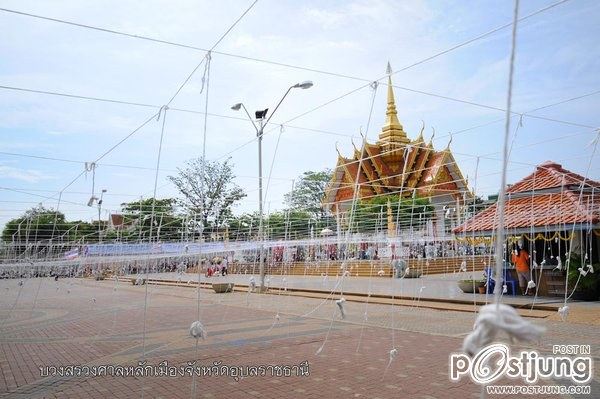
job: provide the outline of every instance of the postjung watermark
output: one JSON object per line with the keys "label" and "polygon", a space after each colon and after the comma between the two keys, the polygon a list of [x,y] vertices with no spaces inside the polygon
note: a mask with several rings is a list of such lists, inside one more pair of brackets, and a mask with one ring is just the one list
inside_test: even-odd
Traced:
{"label": "postjung watermark", "polygon": [[497,343],[486,346],[472,357],[462,353],[455,353],[450,355],[450,381],[458,381],[464,377],[470,377],[473,382],[482,385],[491,384],[503,377],[515,379],[521,379],[528,384],[534,384],[541,379],[565,379],[579,385],[588,383],[593,378],[593,360],[591,356],[591,347],[587,345],[553,345],[553,354],[545,356],[534,350],[524,350],[513,356],[508,345]]}

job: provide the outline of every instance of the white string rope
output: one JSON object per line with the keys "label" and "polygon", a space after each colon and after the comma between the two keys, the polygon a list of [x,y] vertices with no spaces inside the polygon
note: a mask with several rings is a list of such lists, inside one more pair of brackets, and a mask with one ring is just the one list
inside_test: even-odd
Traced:
{"label": "white string rope", "polygon": [[[517,35],[517,27],[519,4],[519,0],[515,0],[514,4],[513,23],[509,69],[503,152],[503,160],[500,188],[498,200],[498,223],[495,246],[496,252],[496,271],[495,304],[482,306],[472,332],[466,337],[463,343],[463,350],[472,356],[483,347],[491,342],[499,331],[507,333],[511,340],[515,338],[523,341],[533,341],[540,337],[545,329],[534,325],[520,317],[513,307],[500,303],[502,291],[499,286],[504,283],[503,269],[504,265],[503,259],[504,255],[504,232],[506,189],[506,173],[508,161],[508,143],[509,137],[515,54]],[[481,396],[485,397],[485,391],[482,385]]]}
{"label": "white string rope", "polygon": [[[360,173],[362,165],[362,153],[361,156],[361,160],[358,165],[352,201],[348,219],[348,227],[345,236],[345,245],[346,251],[343,255],[342,269],[341,270],[342,273],[339,280],[340,288],[340,296],[336,303],[342,319],[345,319],[345,300],[343,296],[343,282],[348,271],[345,266],[348,259],[348,252],[347,250],[350,236],[353,226],[353,220],[359,196],[360,186]],[[362,148],[365,147],[371,121],[378,86],[377,82],[373,82],[370,109],[367,121],[366,129]],[[323,342],[317,351],[316,355],[320,354],[327,342],[333,326],[336,312],[334,308],[331,318],[331,322]],[[332,294],[335,290],[335,287],[332,291]]]}
{"label": "white string rope", "polygon": [[[204,208],[206,201],[205,177],[206,169],[206,153],[207,131],[207,120],[209,97],[210,73],[211,61],[212,57],[209,51],[205,56],[206,62],[205,75],[202,79],[203,85],[203,90],[206,89],[204,105],[205,113],[203,128],[202,149],[202,157],[201,170],[200,185],[201,203]],[[199,338],[206,338],[207,335],[203,328],[201,320],[201,262],[198,262],[197,267],[198,282],[197,283],[197,318],[192,324],[190,331],[191,336],[196,339],[195,346],[195,359],[198,359]],[[197,387],[195,373],[192,377],[190,396],[192,398],[196,397]],[[204,220],[201,219],[200,226],[200,241],[203,242]],[[205,212],[203,207],[201,213]]]}
{"label": "white string rope", "polygon": [[[584,271],[580,271],[576,282],[570,295],[568,295],[568,287],[570,262],[572,255],[572,246],[576,224],[575,221],[572,225],[570,242],[569,240],[568,256],[565,261],[566,265],[565,292],[563,307],[558,310],[562,317],[564,313],[565,315],[562,320],[566,320],[566,314],[568,314],[569,309],[567,302],[575,292]],[[600,129],[598,128],[596,137],[592,142],[592,151],[583,181],[580,183],[578,200],[577,201],[577,205],[579,209],[583,206],[581,205],[585,186],[597,148],[598,144],[600,141]],[[584,262],[581,262],[582,268],[585,267]],[[590,223],[590,219],[588,217],[588,223]],[[586,207],[586,213],[589,208]]]}
{"label": "white string rope", "polygon": [[[163,141],[167,114],[168,110],[168,106],[166,104],[158,113],[157,120],[161,117],[162,112],[162,121],[160,137],[158,149],[154,182],[154,187],[151,217],[150,222],[148,243],[152,244],[152,236],[155,214],[154,209],[156,201],[157,187],[160,163],[162,152]],[[146,344],[147,322],[148,293],[149,279],[149,268],[148,261],[146,261],[144,267],[146,273],[144,298],[143,321],[142,350],[142,357],[141,361],[146,361]],[[144,398],[145,388],[145,382],[142,386],[142,399]],[[150,254],[148,254],[147,260],[149,260]]]}

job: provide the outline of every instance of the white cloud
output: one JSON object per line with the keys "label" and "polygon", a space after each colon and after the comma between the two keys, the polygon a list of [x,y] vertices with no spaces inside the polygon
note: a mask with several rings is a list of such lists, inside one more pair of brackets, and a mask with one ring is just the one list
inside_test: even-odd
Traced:
{"label": "white cloud", "polygon": [[0,165],[0,178],[13,180],[17,180],[30,183],[37,183],[44,180],[52,180],[56,177],[47,174],[38,170],[21,168],[3,165]]}

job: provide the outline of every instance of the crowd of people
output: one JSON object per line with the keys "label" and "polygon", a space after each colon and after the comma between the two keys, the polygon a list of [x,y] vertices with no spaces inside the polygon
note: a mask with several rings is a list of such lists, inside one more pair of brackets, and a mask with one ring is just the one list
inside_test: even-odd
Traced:
{"label": "crowd of people", "polygon": [[[226,276],[228,273],[228,262],[227,258],[217,257],[213,257],[208,263],[206,267],[205,276],[208,277],[216,276],[220,274],[222,276]],[[202,260],[201,264],[206,264],[206,260]]]}

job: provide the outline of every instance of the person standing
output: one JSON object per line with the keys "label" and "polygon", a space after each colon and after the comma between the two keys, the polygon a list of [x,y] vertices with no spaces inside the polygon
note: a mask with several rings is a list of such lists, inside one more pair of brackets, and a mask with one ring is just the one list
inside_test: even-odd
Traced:
{"label": "person standing", "polygon": [[228,264],[228,262],[227,257],[224,257],[222,262],[221,265],[221,274],[222,276],[226,276],[228,273],[228,268],[227,270]]}
{"label": "person standing", "polygon": [[517,273],[520,288],[523,295],[526,295],[526,292],[528,283],[531,279],[529,265],[529,254],[525,249],[521,249],[518,245],[513,252],[512,257],[512,262],[514,263]]}

